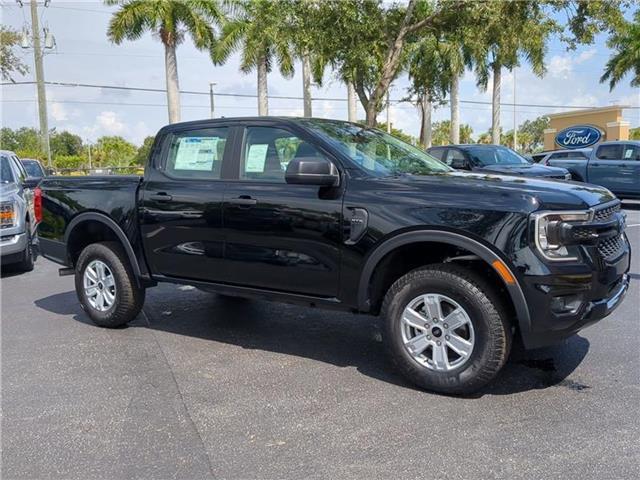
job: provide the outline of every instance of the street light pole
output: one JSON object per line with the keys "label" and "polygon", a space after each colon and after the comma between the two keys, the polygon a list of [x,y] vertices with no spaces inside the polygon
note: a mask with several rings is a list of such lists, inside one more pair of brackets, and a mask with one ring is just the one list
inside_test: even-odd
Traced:
{"label": "street light pole", "polygon": [[46,93],[44,76],[43,57],[40,35],[40,31],[37,6],[37,0],[30,0],[30,8],[32,24],[32,34],[34,51],[35,69],[37,87],[38,107],[40,130],[43,147],[47,156],[47,166],[52,169],[52,162],[49,138]]}
{"label": "street light pole", "polygon": [[217,84],[212,82],[211,82],[209,83],[210,89],[209,93],[210,95],[210,115],[212,119],[216,117],[215,116],[214,111],[215,113],[214,104],[214,89],[213,87]]}
{"label": "street light pole", "polygon": [[386,127],[387,133],[391,133],[390,112],[390,102],[389,91],[387,91],[386,104]]}
{"label": "street light pole", "polygon": [[513,72],[513,126],[514,124],[513,131],[513,149],[517,151],[517,132],[516,109],[516,67],[514,67]]}

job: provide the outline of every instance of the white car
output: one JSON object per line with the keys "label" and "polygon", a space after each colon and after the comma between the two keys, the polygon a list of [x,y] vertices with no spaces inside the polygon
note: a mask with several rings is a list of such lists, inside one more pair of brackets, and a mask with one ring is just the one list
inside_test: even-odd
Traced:
{"label": "white car", "polygon": [[42,216],[42,202],[41,193],[37,185],[41,179],[29,177],[20,161],[14,152],[4,150],[0,150],[0,255],[2,266],[13,263],[19,270],[28,271],[33,270],[37,251],[37,225],[40,221]]}

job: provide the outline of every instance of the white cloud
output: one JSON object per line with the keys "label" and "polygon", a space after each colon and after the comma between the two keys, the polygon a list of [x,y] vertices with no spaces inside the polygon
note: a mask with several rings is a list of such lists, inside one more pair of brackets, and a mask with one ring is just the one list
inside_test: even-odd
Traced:
{"label": "white cloud", "polygon": [[557,55],[552,57],[547,68],[549,76],[556,78],[567,79],[570,77],[573,72],[573,62],[569,56],[559,56]]}
{"label": "white cloud", "polygon": [[105,134],[110,135],[117,135],[122,133],[125,129],[125,124],[119,120],[117,114],[112,111],[103,111],[96,119],[97,125]]}
{"label": "white cloud", "polygon": [[594,57],[597,52],[596,48],[591,48],[580,53],[576,59],[575,58],[575,63],[578,64],[584,63]]}
{"label": "white cloud", "polygon": [[60,103],[55,102],[50,105],[50,115],[55,121],[60,122],[68,120],[68,115],[66,110],[64,106]]}

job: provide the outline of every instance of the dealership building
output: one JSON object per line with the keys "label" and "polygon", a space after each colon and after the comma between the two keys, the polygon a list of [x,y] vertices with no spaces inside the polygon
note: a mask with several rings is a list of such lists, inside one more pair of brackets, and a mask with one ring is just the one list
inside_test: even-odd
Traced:
{"label": "dealership building", "polygon": [[594,140],[600,141],[629,140],[629,122],[623,120],[623,111],[626,106],[616,105],[558,113],[548,115],[550,122],[549,128],[544,130],[544,151],[568,148],[577,148],[592,145]]}

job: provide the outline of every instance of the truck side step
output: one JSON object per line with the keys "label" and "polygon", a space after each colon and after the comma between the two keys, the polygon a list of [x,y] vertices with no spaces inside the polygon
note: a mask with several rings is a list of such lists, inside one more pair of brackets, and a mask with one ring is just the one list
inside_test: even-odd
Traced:
{"label": "truck side step", "polygon": [[59,268],[58,272],[59,274],[59,276],[65,276],[74,275],[75,273],[75,269],[73,268]]}

